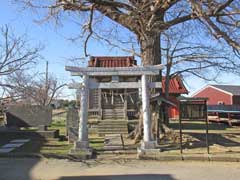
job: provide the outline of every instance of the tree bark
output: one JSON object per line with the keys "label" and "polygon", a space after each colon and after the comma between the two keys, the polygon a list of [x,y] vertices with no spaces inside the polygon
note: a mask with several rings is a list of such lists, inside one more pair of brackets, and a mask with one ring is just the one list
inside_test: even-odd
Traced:
{"label": "tree bark", "polygon": [[141,53],[142,65],[152,65],[161,64],[160,49],[160,33],[149,33],[145,36],[140,38]]}

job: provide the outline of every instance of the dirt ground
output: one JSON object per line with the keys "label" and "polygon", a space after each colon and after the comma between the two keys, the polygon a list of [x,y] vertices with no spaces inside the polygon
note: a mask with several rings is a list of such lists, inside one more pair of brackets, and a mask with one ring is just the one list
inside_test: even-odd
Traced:
{"label": "dirt ground", "polygon": [[213,179],[224,180],[226,179],[231,180],[235,180],[239,178],[240,170],[240,163],[234,163],[200,162],[168,162],[131,160],[120,160],[122,159],[100,161],[92,160],[84,162],[71,162],[67,160],[45,159],[12,159],[4,158],[0,160],[0,179],[3,180],[129,180],[127,179],[136,180],[176,180],[182,180],[180,179],[189,180],[203,180]]}

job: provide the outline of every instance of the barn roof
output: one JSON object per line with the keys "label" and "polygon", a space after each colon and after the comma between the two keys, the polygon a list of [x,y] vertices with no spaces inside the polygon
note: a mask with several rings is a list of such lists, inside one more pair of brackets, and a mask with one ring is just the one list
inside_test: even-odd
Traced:
{"label": "barn roof", "polygon": [[[91,67],[128,67],[135,66],[137,65],[137,61],[134,58],[134,56],[92,56],[88,62],[88,66]],[[174,76],[176,77],[171,78],[169,85],[169,93],[172,94],[188,94],[188,91],[184,85],[182,79],[178,76]],[[162,83],[163,89],[163,93],[165,93],[165,77],[163,77]]]}
{"label": "barn roof", "polygon": [[232,95],[236,95],[240,96],[240,86],[238,85],[209,85],[212,86],[221,90],[231,93]]}

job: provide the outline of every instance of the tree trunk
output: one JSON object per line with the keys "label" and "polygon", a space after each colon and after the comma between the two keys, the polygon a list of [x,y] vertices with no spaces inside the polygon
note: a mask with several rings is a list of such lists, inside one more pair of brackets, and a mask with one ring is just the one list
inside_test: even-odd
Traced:
{"label": "tree trunk", "polygon": [[[148,33],[146,36],[142,37],[140,37],[139,42],[140,40],[141,51],[142,65],[154,65],[161,64],[161,58],[160,39],[160,33]],[[139,142],[140,138],[141,136],[142,138],[143,120],[141,114],[140,117],[139,122],[138,124],[134,131],[131,133],[129,137],[131,137],[135,139],[135,143]],[[152,127],[152,131],[154,128],[157,132],[154,133],[158,136],[159,136],[159,130],[158,132],[159,126],[159,119],[157,122],[156,119],[154,123],[153,124],[157,127]],[[154,80],[157,80],[161,82],[162,78],[162,74],[160,70],[159,76]],[[157,139],[159,138],[157,137],[156,137]],[[160,94],[162,93],[161,91]]]}
{"label": "tree trunk", "polygon": [[161,64],[160,49],[160,33],[150,33],[144,37],[141,37],[140,40],[141,51],[142,65],[152,65]]}

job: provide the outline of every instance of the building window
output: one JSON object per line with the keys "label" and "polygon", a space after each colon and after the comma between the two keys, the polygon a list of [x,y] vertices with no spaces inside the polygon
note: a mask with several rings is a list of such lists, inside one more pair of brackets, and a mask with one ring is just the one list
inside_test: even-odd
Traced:
{"label": "building window", "polygon": [[226,104],[222,101],[218,101],[218,105],[223,105]]}

